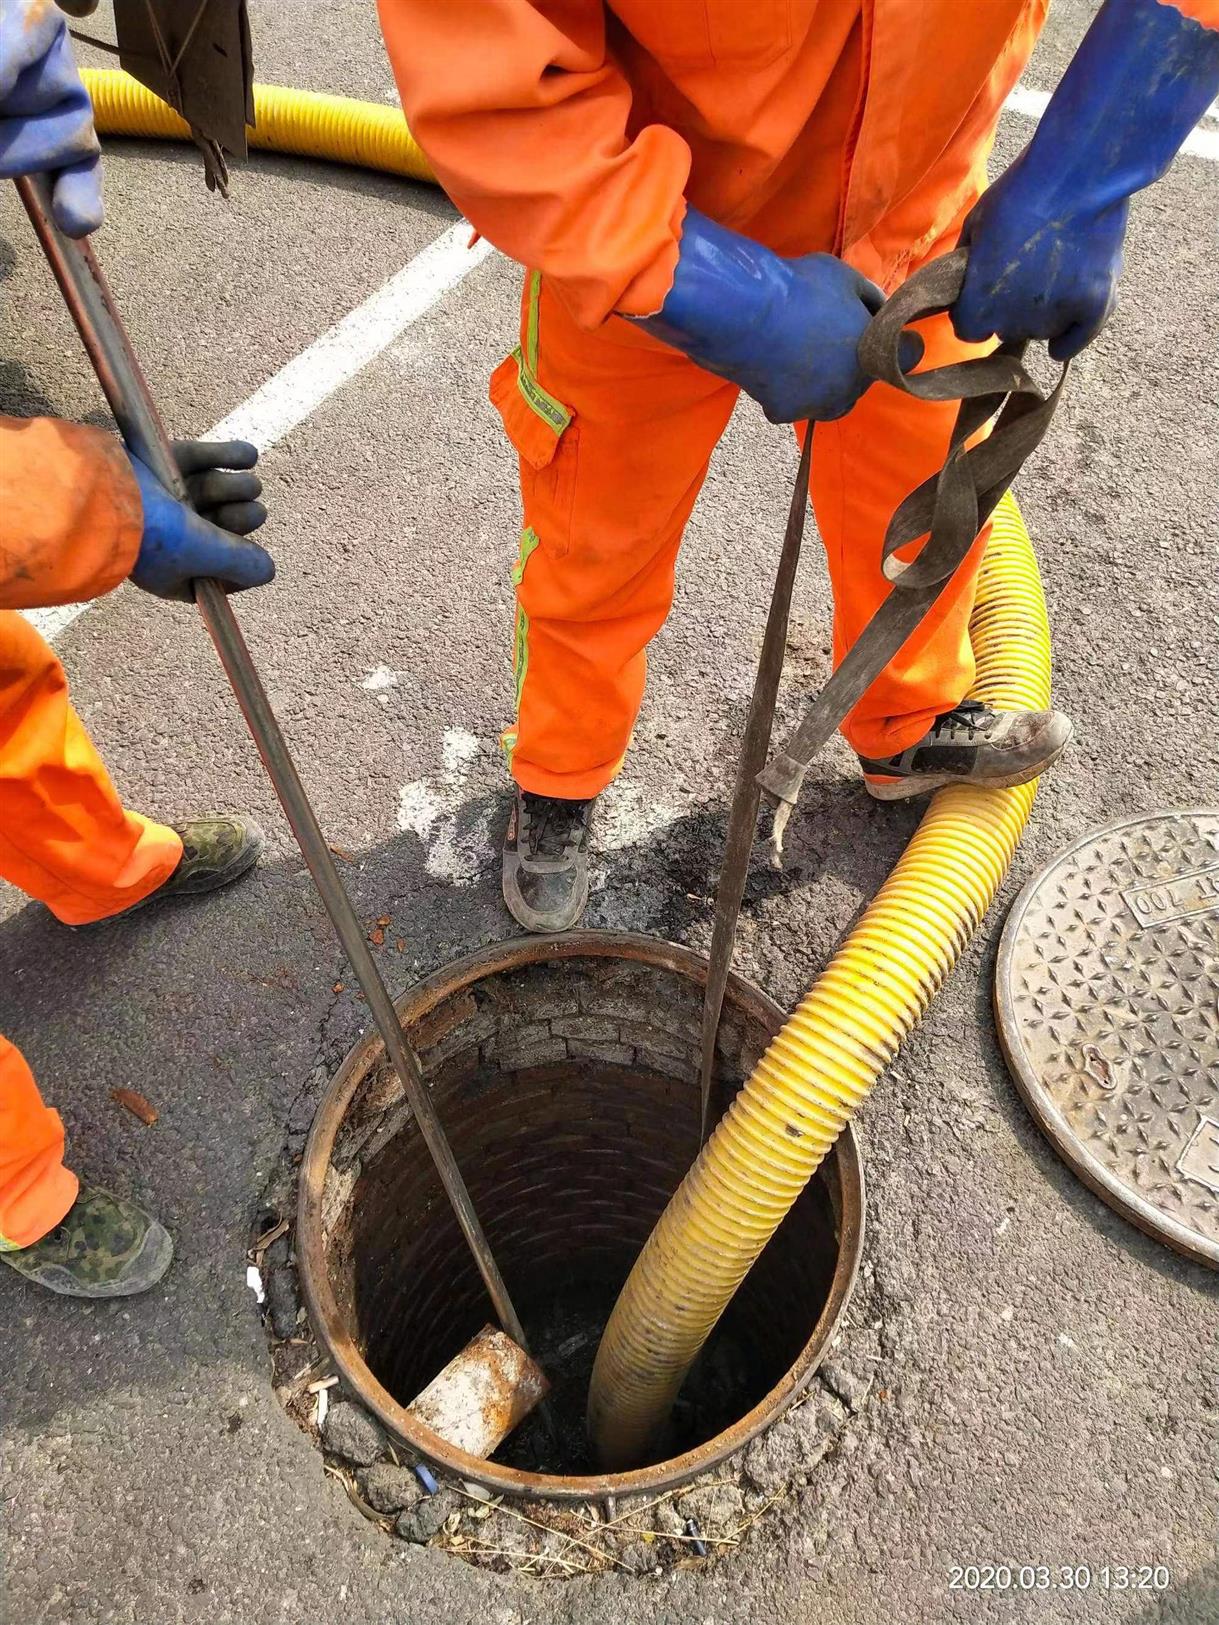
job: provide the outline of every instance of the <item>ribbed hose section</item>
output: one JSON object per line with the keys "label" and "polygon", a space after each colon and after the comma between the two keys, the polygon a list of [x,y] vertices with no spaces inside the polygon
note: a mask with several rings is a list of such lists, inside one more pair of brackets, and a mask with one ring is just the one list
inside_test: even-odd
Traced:
{"label": "ribbed hose section", "polygon": [[[398,108],[276,86],[254,85],[255,126],[246,130],[250,147],[354,165],[435,184],[435,176]],[[83,69],[82,78],[93,102],[95,124],[100,134],[148,138],[189,139],[189,126],[175,111],[127,73],[119,70]]]}
{"label": "ribbed hose section", "polygon": [[[645,1462],[692,1362],[743,1279],[804,1187],[942,983],[996,895],[1031,809],[1036,785],[1002,791],[953,786],[938,792],[898,864],[834,959],[769,1046],[660,1219],[621,1293],[598,1349],[588,1407],[589,1431],[603,1468],[617,1471]],[[996,509],[970,629],[979,666],[973,695],[1003,709],[1042,709],[1050,703],[1049,629],[1037,566],[1020,512],[1009,492]]]}

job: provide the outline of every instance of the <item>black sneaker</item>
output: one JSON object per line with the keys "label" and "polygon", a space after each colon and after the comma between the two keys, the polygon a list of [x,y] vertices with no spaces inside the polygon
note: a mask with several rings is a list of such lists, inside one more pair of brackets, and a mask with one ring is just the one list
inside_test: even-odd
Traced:
{"label": "black sneaker", "polygon": [[1057,761],[1072,737],[1072,724],[1066,716],[1054,710],[1027,712],[995,710],[977,701],[968,700],[938,717],[928,733],[905,751],[884,759],[859,758],[869,795],[887,801],[916,797],[949,784],[966,783],[995,788],[1019,786],[1037,777]]}
{"label": "black sneaker", "polygon": [[517,787],[503,848],[503,896],[513,918],[530,932],[555,933],[567,930],[577,923],[587,904],[589,887],[587,846],[593,800],[568,800],[527,793]]}

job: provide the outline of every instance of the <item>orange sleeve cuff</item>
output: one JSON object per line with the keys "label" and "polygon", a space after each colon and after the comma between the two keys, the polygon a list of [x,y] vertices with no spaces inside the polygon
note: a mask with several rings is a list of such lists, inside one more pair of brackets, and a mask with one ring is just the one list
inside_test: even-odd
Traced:
{"label": "orange sleeve cuff", "polygon": [[131,572],[142,537],[143,517],[139,493],[120,441],[104,430],[47,418],[22,420],[0,416],[0,607],[18,610],[87,600],[108,592]]}
{"label": "orange sleeve cuff", "polygon": [[1167,4],[1185,16],[1212,30],[1219,31],[1219,0],[1159,0],[1159,3]]}
{"label": "orange sleeve cuff", "polygon": [[661,122],[634,127],[632,90],[608,45],[603,0],[569,0],[546,6],[526,0],[378,0],[382,30],[408,122],[449,196],[479,232],[510,257],[546,276],[579,326],[594,329],[616,311],[639,316],[656,312],[671,286],[692,155],[686,140]]}

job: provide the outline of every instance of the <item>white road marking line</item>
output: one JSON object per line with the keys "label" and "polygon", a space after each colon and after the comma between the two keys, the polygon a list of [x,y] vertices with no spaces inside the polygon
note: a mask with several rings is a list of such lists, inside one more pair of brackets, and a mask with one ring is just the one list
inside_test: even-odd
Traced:
{"label": "white road marking line", "polygon": [[212,429],[208,438],[252,440],[262,451],[274,446],[384,350],[493,251],[484,238],[469,248],[470,225],[460,220],[430,244],[359,307],[337,323],[281,369],[249,399]]}
{"label": "white road marking line", "polygon": [[[483,238],[469,248],[471,226],[461,219],[434,240],[365,301],[288,362],[242,404],[203,435],[202,439],[248,439],[264,452],[273,447],[380,354],[494,251]],[[88,602],[26,612],[29,620],[51,643],[86,610]]]}
{"label": "white road marking line", "polygon": [[417,779],[400,787],[397,821],[400,830],[417,835],[423,847],[427,874],[455,886],[467,887],[477,881],[489,862],[498,860],[489,824],[490,808],[484,808],[472,815],[467,810],[471,778],[480,749],[479,738],[466,728],[454,727],[444,730],[441,775]]}
{"label": "white road marking line", "polygon": [[[1037,121],[1043,114],[1050,99],[1050,93],[1032,89],[1018,84],[1007,99],[1004,105],[1006,111]],[[1180,150],[1182,154],[1200,157],[1219,163],[1219,131],[1199,125],[1188,137]],[[1205,118],[1213,117],[1216,109],[1210,108]]]}

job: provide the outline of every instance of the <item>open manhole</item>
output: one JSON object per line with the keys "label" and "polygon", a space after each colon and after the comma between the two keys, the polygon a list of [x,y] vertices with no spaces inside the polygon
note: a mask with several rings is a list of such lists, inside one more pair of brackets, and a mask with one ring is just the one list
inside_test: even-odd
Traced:
{"label": "open manhole", "polygon": [[[587,1453],[583,1422],[588,1380],[600,1333],[629,1269],[696,1152],[698,1117],[697,1051],[705,961],[689,951],[645,938],[606,932],[510,943],[465,959],[409,992],[398,1007],[536,1356],[551,1379],[555,1437],[531,1420],[487,1462],[455,1449],[407,1413],[406,1406],[490,1318],[486,1295],[378,1038],[367,1037],[351,1052],[321,1102],[301,1171],[296,1253],[313,1329],[349,1390],[408,1451],[492,1492],[565,1500],[654,1492],[680,1484],[735,1453],[781,1415],[811,1380],[849,1298],[860,1254],[863,1224],[862,1174],[850,1130],[790,1212],[728,1310],[685,1385],[662,1458],[630,1473],[598,1474]],[[737,1088],[783,1019],[779,1008],[736,978],[729,987],[720,1037],[719,1086]]]}

